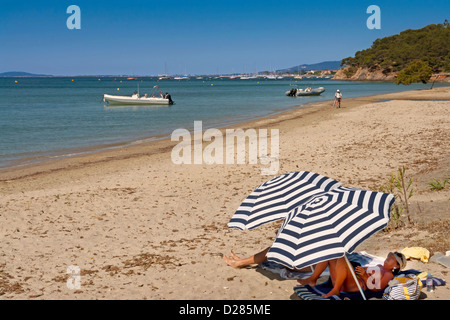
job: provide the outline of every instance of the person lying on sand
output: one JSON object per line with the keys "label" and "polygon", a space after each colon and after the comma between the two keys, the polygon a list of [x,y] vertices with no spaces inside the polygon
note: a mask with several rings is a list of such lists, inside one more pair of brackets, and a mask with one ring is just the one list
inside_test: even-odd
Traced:
{"label": "person lying on sand", "polygon": [[[232,267],[237,268],[242,268],[248,266],[252,264],[260,264],[267,260],[267,253],[271,247],[269,247],[254,255],[244,258],[238,256],[230,249],[230,256],[223,255],[223,258],[226,264]],[[310,267],[307,267],[302,269],[290,269],[288,270],[299,272],[310,272],[314,270]]]}
{"label": "person lying on sand", "polygon": [[[388,284],[398,272],[406,266],[406,259],[403,254],[396,252],[390,252],[385,260],[383,265],[378,265],[375,267],[362,267],[359,265],[356,266],[355,271],[360,285],[363,290],[367,290],[377,291],[384,290]],[[342,292],[355,292],[359,291],[358,287],[346,261],[344,257],[336,259],[329,260],[317,264],[312,275],[305,279],[301,279],[297,280],[300,284],[305,285],[315,286],[317,280],[323,272],[328,266],[333,287],[329,293],[322,295],[323,298],[327,298],[333,295],[338,295]]]}

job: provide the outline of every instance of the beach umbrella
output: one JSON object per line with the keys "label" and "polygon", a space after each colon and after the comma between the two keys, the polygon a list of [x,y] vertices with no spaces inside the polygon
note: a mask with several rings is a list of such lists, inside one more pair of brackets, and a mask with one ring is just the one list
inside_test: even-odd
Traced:
{"label": "beach umbrella", "polygon": [[[267,259],[291,268],[299,269],[325,261],[338,258],[345,257],[357,285],[364,299],[365,297],[345,253],[352,253],[358,245],[373,234],[387,226],[390,216],[390,208],[394,201],[394,195],[337,185],[329,190],[316,193],[294,208],[287,214],[270,249],[267,254]],[[232,227],[234,215],[228,226]]]}
{"label": "beach umbrella", "polygon": [[320,193],[329,191],[341,185],[339,182],[316,173],[305,171],[299,172],[291,172],[276,177],[262,184],[253,191],[242,203],[231,219],[228,225],[231,228],[236,228],[241,230],[252,229],[269,222],[286,218],[290,211],[308,201],[315,195]]}

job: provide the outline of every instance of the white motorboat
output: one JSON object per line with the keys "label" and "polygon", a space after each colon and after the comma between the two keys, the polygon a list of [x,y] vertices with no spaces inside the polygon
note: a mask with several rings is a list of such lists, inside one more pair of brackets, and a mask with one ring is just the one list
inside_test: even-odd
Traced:
{"label": "white motorboat", "polygon": [[109,105],[168,105],[166,106],[173,104],[171,97],[168,93],[164,95],[158,87],[159,86],[154,86],[150,94],[145,94],[144,96],[140,96],[140,94],[136,92],[131,96],[118,96],[114,95],[104,94],[103,101],[109,103]]}
{"label": "white motorboat", "polygon": [[324,87],[320,87],[312,89],[311,87],[308,87],[304,89],[292,88],[289,90],[285,92],[286,96],[312,96],[319,95],[325,91],[325,89]]}

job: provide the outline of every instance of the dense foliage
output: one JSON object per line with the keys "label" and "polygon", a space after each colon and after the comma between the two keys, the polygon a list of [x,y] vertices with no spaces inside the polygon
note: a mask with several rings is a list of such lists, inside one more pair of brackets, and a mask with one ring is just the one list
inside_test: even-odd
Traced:
{"label": "dense foliage", "polygon": [[408,85],[414,82],[419,82],[426,83],[430,78],[432,74],[432,68],[425,62],[421,60],[414,60],[405,68],[400,71],[397,75],[396,84],[403,84]]}
{"label": "dense foliage", "polygon": [[432,24],[417,30],[408,29],[399,34],[375,40],[370,48],[356,52],[354,57],[349,57],[342,60],[341,66],[346,66],[352,68],[365,67],[372,71],[380,69],[385,73],[394,72],[398,72],[406,68],[413,60],[420,60],[427,64],[431,68],[432,72],[450,72],[450,25],[447,20],[442,24]]}

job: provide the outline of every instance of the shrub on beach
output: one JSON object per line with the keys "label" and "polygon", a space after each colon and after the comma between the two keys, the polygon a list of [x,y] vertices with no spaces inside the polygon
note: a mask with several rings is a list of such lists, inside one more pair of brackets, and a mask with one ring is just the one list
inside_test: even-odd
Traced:
{"label": "shrub on beach", "polygon": [[439,190],[445,189],[447,184],[450,180],[450,176],[441,181],[437,179],[433,179],[435,180],[429,182],[430,190],[434,191]]}
{"label": "shrub on beach", "polygon": [[399,72],[396,80],[396,84],[403,84],[408,85],[412,83],[418,82],[427,83],[430,78],[432,74],[432,69],[427,63],[420,60],[414,60],[404,69]]}
{"label": "shrub on beach", "polygon": [[389,181],[383,186],[379,188],[380,192],[390,193],[394,195],[396,200],[391,209],[391,215],[390,222],[387,228],[391,230],[399,227],[405,224],[405,218],[409,225],[413,224],[413,222],[410,211],[409,206],[409,199],[412,197],[416,190],[412,186],[413,181],[412,178],[407,179],[406,174],[406,169],[403,165],[403,167],[398,169],[397,174],[392,174]]}

